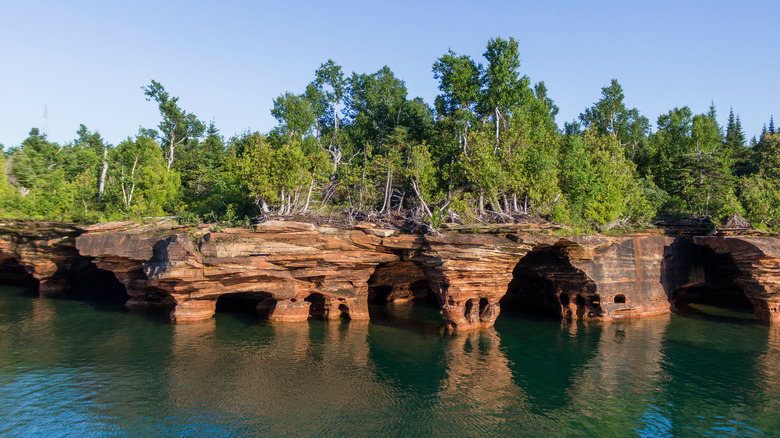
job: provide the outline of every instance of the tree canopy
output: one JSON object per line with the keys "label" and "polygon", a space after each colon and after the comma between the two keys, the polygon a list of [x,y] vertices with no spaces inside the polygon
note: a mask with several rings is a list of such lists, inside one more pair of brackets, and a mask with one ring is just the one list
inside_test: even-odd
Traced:
{"label": "tree canopy", "polygon": [[706,113],[696,114],[689,106],[675,107],[657,117],[655,124],[628,103],[627,92],[615,78],[609,81],[577,120],[559,127],[556,118],[559,111],[544,81],[533,82],[521,69],[519,41],[500,37],[489,40],[480,60],[450,49],[431,64],[439,93],[431,107],[422,98],[410,96],[405,82],[387,65],[371,73],[349,72],[328,58],[298,90],[281,90],[270,111],[279,124],[268,132],[243,132],[224,138],[214,122],[206,124],[186,109],[156,80],[143,87],[141,97],[158,105],[160,121],[154,128],[144,127],[117,145],[107,144],[98,132],[81,125],[67,145],[51,142],[35,127],[20,145],[5,149],[0,157],[0,216],[91,222],[110,219],[174,216],[184,221],[247,221],[258,217],[340,213],[350,218],[363,214],[422,224],[432,231],[444,222],[507,222],[534,216],[589,229],[647,225],[660,216],[708,218],[723,224],[733,214],[741,214],[758,227],[780,229],[780,137],[771,118],[761,137],[748,143],[738,115],[731,108],[725,126],[719,125],[714,103]]}

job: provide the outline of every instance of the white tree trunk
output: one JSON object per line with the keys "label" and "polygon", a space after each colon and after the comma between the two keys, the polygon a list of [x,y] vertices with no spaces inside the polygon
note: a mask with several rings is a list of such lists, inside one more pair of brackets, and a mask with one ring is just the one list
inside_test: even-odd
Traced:
{"label": "white tree trunk", "polygon": [[98,202],[101,202],[103,196],[108,165],[107,156],[108,150],[107,146],[104,148],[103,163],[101,175],[99,180],[98,193]]}

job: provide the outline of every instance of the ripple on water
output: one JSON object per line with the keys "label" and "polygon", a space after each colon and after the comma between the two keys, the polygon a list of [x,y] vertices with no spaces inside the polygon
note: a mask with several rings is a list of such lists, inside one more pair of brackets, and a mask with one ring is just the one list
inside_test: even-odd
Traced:
{"label": "ripple on water", "polygon": [[88,303],[33,298],[0,288],[0,435],[45,436],[205,436],[209,435],[266,436],[653,436],[686,435],[749,436],[780,433],[780,330],[740,319],[677,315],[611,324],[562,324],[549,320],[501,316],[494,330],[445,336],[429,308],[406,309],[401,318],[379,317],[376,323],[334,323],[274,324],[243,315],[221,314],[202,324],[175,325],[136,313],[100,309]]}

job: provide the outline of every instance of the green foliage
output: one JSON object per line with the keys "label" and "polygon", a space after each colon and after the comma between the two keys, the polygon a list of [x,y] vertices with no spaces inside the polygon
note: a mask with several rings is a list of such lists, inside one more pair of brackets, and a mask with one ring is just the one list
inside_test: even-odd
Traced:
{"label": "green foliage", "polygon": [[642,213],[642,191],[637,188],[638,184],[634,176],[634,164],[626,159],[618,141],[612,136],[599,135],[595,129],[590,129],[581,136],[569,137],[562,152],[561,173],[561,189],[568,199],[572,213],[597,224],[606,224],[622,218],[630,217],[632,210]]}
{"label": "green foliage", "polygon": [[644,141],[650,130],[649,120],[645,117],[641,116],[636,108],[629,109],[625,106],[623,89],[616,79],[612,79],[610,86],[602,88],[601,99],[579,116],[581,123],[587,128],[595,129],[599,135],[610,135],[618,141],[625,150],[626,156],[634,161],[644,148]]}
{"label": "green foliage", "polygon": [[181,184],[178,172],[172,171],[167,171],[167,163],[160,148],[152,138],[144,136],[139,136],[134,140],[128,139],[119,144],[113,152],[111,161],[115,163],[110,175],[111,186],[108,190],[107,201],[112,209],[116,209],[119,213],[133,217],[151,217],[162,216],[169,212],[174,211],[175,203],[178,197]]}
{"label": "green foliage", "polygon": [[296,95],[288,92],[273,100],[273,107],[271,112],[280,124],[278,130],[290,140],[301,140],[303,136],[309,133],[315,124],[316,113],[312,103],[303,95]]}
{"label": "green foliage", "polygon": [[543,81],[532,84],[520,71],[520,44],[514,39],[493,38],[487,43],[482,63],[450,50],[433,63],[432,70],[440,92],[432,109],[421,98],[408,96],[406,84],[386,66],[373,73],[346,73],[331,59],[319,66],[302,95],[284,91],[273,102],[272,113],[279,125],[267,133],[245,132],[225,140],[213,122],[207,126],[189,113],[156,80],[142,89],[147,100],[156,102],[162,118],[156,130],[141,128],[138,134],[114,147],[81,124],[73,141],[62,145],[51,142],[35,128],[20,146],[4,150],[0,160],[0,215],[43,219],[91,221],[176,215],[181,223],[196,225],[205,220],[224,226],[248,225],[255,216],[305,214],[312,211],[356,211],[385,215],[404,214],[417,221],[424,219],[432,230],[441,227],[445,220],[476,221],[510,221],[526,214],[574,225],[580,231],[630,223],[644,225],[657,215],[711,216],[716,223],[738,212],[762,227],[780,229],[780,137],[770,119],[769,129],[747,147],[739,117],[731,111],[724,130],[718,125],[714,105],[706,114],[695,114],[686,106],[658,116],[656,133],[651,133],[649,120],[626,106],[623,89],[615,78],[601,90],[601,98],[560,131],[555,120],[558,110]]}
{"label": "green foliage", "polygon": [[163,135],[162,140],[163,147],[166,151],[166,162],[168,171],[179,154],[178,149],[188,150],[196,144],[198,139],[203,133],[206,127],[194,114],[188,113],[178,106],[179,97],[171,97],[161,84],[152,80],[149,86],[142,87],[147,101],[155,101],[158,105],[162,120],[159,124],[159,128]]}
{"label": "green foliage", "polygon": [[745,216],[754,226],[761,225],[775,229],[780,228],[780,186],[776,180],[768,179],[762,175],[756,174],[748,177],[744,176],[740,178],[739,185],[741,198],[745,208]]}

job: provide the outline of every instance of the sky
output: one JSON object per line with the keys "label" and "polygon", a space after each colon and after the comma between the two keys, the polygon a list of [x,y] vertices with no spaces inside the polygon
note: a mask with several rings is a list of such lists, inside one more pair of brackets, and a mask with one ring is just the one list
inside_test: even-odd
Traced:
{"label": "sky", "polygon": [[625,102],[655,123],[659,115],[686,104],[696,113],[705,113],[714,102],[720,122],[725,125],[730,107],[739,115],[748,138],[759,134],[771,115],[780,116],[780,57],[778,53],[780,2],[752,1],[520,1],[398,0],[391,2],[349,1],[238,1],[200,2],[135,0],[131,1],[6,1],[0,9],[0,141],[6,148],[20,145],[33,127],[44,128],[51,142],[71,143],[81,123],[115,145],[143,128],[154,128],[161,121],[156,103],[146,101],[141,88],[156,79],[173,96],[178,96],[180,107],[207,122],[212,121],[226,138],[247,130],[267,132],[277,124],[270,112],[273,99],[287,91],[301,94],[319,66],[331,58],[348,73],[373,73],[386,64],[406,84],[410,98],[420,96],[431,105],[438,92],[438,81],[433,78],[432,64],[449,49],[481,62],[489,38],[518,39],[522,72],[534,82],[545,81],[550,96],[560,108],[556,123],[571,121],[600,98],[601,89],[615,77],[624,88]]}

